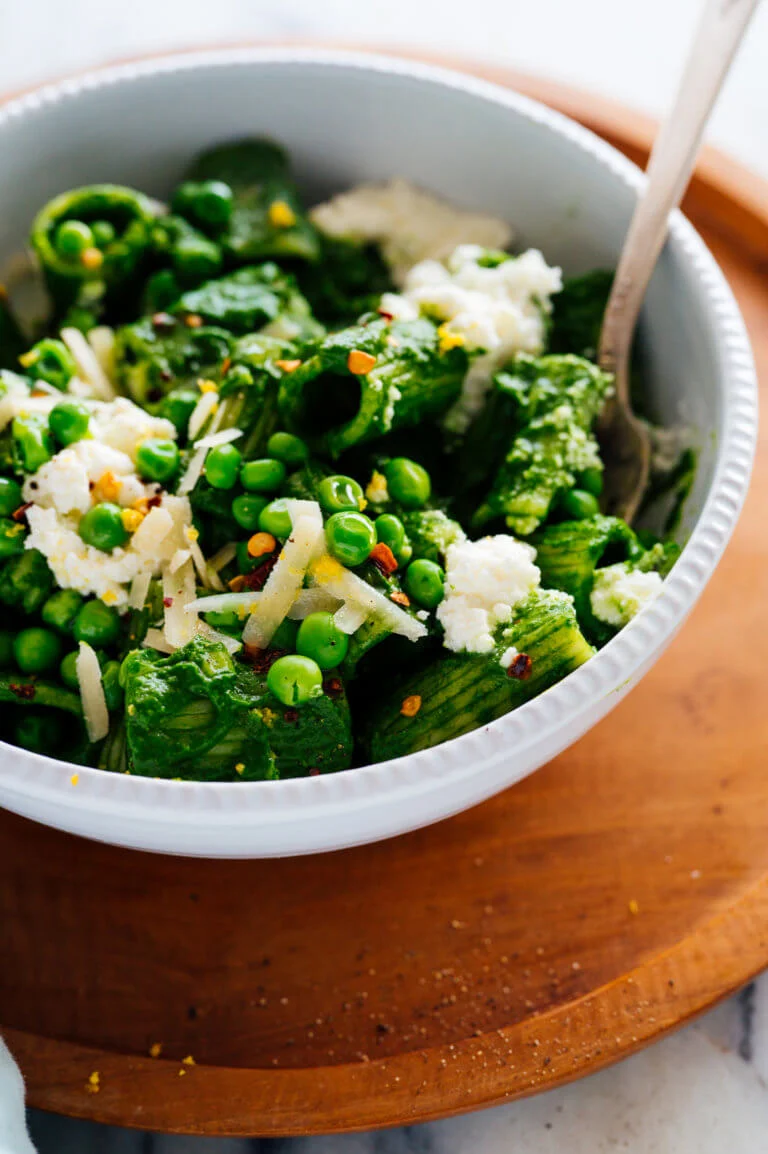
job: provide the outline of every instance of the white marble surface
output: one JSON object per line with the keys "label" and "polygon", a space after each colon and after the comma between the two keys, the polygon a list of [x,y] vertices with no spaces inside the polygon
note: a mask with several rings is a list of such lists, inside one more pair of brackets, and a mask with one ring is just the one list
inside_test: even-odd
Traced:
{"label": "white marble surface", "polygon": [[[672,93],[685,45],[700,6],[699,0],[476,0],[470,4],[444,0],[438,5],[422,0],[149,0],[67,0],[26,0],[22,5],[3,0],[0,4],[0,90],[9,91],[92,64],[151,51],[242,40],[312,37],[389,46],[406,44],[489,59],[582,85],[649,111],[661,112]],[[616,1067],[559,1091],[466,1118],[374,1135],[282,1141],[222,1141],[138,1135],[32,1113],[29,1126],[40,1154],[432,1154],[602,1154],[619,1150],[634,1154],[755,1154],[768,1150],[768,975],[695,1025]],[[713,120],[710,139],[768,177],[768,86],[764,76],[768,51],[768,5],[761,6]]]}

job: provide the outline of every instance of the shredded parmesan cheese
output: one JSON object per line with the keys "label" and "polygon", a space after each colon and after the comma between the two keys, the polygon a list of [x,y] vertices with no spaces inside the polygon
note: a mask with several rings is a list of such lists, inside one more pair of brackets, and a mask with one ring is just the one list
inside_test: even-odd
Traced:
{"label": "shredded parmesan cheese", "polygon": [[338,609],[334,615],[334,622],[338,629],[345,634],[352,635],[362,626],[369,616],[368,611],[363,607],[355,604],[351,602],[347,602]]}
{"label": "shredded parmesan cheese", "polygon": [[109,716],[101,678],[101,671],[96,653],[88,643],[81,641],[76,661],[76,671],[86,728],[90,742],[96,742],[106,737],[109,729]]}
{"label": "shredded parmesan cheese", "polygon": [[191,553],[189,549],[178,549],[171,558],[168,564],[168,572],[172,574],[176,573],[187,561],[191,559]]}
{"label": "shredded parmesan cheese", "polygon": [[208,420],[216,410],[218,403],[218,394],[214,391],[207,391],[202,394],[190,416],[188,426],[188,440],[194,442]]}
{"label": "shredded parmesan cheese", "polygon": [[285,503],[292,522],[292,531],[264,587],[260,601],[248,620],[243,635],[244,642],[253,647],[266,648],[275,632],[286,616],[302,587],[304,576],[310,563],[324,543],[324,535],[322,515],[318,502],[290,500]]}
{"label": "shredded parmesan cheese", "polygon": [[166,654],[170,654],[174,651],[174,647],[168,643],[162,630],[151,628],[147,630],[144,640],[142,643],[143,647],[152,648],[158,651]]}
{"label": "shredded parmesan cheese", "polygon": [[237,547],[235,542],[230,542],[222,547],[214,556],[209,559],[208,564],[209,569],[218,573],[231,561],[235,558],[237,551]]}
{"label": "shredded parmesan cheese", "polygon": [[234,638],[229,635],[213,629],[205,621],[199,621],[197,627],[197,633],[209,640],[218,642],[224,646],[231,655],[236,652],[242,647],[242,643],[239,639]]}
{"label": "shredded parmesan cheese", "polygon": [[322,588],[301,589],[298,595],[287,615],[292,620],[302,620],[311,614],[317,612],[335,612],[339,607],[339,601]]}
{"label": "shredded parmesan cheese", "polygon": [[115,343],[115,331],[109,325],[96,326],[89,331],[86,338],[103,372],[111,382],[113,378],[113,358]]}
{"label": "shredded parmesan cheese", "polygon": [[129,594],[128,603],[129,607],[133,609],[140,610],[144,607],[149,590],[151,579],[151,575],[149,571],[138,573],[132,582]]}
{"label": "shredded parmesan cheese", "polygon": [[190,459],[187,468],[180,481],[177,491],[179,495],[185,495],[189,493],[193,490],[203,471],[208,451],[207,447],[203,447],[195,450]]}
{"label": "shredded parmesan cheese", "polygon": [[186,612],[226,612],[230,610],[252,612],[262,596],[261,592],[247,591],[249,592],[215,594],[210,596],[197,598],[186,605]]}
{"label": "shredded parmesan cheese", "polygon": [[115,399],[116,393],[114,388],[99,362],[94,351],[81,331],[71,327],[66,327],[61,330],[61,338],[73,357],[77,366],[79,375],[91,388],[93,395],[102,400],[110,401]]}
{"label": "shredded parmesan cheese", "polygon": [[166,572],[163,576],[163,589],[165,610],[164,625],[164,633],[166,641],[175,648],[181,647],[193,638],[197,629],[197,616],[186,612],[186,606],[195,599],[195,574],[192,562],[188,558],[175,573]]}
{"label": "shredded parmesan cheese", "polygon": [[385,622],[394,632],[414,641],[426,635],[427,631],[425,625],[396,605],[387,597],[352,572],[343,568],[339,563],[329,556],[323,556],[311,566],[309,574],[312,581],[343,602],[348,601]]}
{"label": "shredded parmesan cheese", "polygon": [[194,446],[195,449],[204,448],[209,449],[224,444],[233,442],[238,439],[243,435],[243,430],[236,428],[230,428],[217,432],[209,433],[196,442]]}

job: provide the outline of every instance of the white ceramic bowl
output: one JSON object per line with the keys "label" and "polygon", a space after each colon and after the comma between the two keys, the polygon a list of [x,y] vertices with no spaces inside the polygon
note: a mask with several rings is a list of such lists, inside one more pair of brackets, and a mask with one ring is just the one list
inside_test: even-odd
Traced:
{"label": "white ceramic bowl", "polygon": [[[359,182],[402,175],[465,206],[506,217],[518,230],[520,243],[539,247],[569,274],[615,263],[642,176],[633,165],[589,132],[533,101],[465,76],[398,60],[318,50],[247,50],[187,55],[113,68],[40,90],[0,108],[0,262],[21,246],[36,208],[61,189],[92,181],[120,181],[163,196],[194,153],[213,142],[249,134],[267,134],[287,144],[310,199]],[[445,818],[518,781],[576,740],[619,701],[659,657],[705,586],[733,529],[748,484],[756,428],[756,386],[748,339],[737,306],[719,269],[693,228],[677,214],[649,293],[644,317],[648,383],[654,413],[663,425],[685,423],[695,428],[702,456],[682,531],[689,540],[661,595],[591,661],[537,699],[490,725],[417,755],[333,775],[281,782],[221,784],[177,783],[80,769],[76,788],[71,784],[72,766],[0,743],[0,803],[10,810],[67,831],[134,848],[213,857],[290,855],[334,849],[390,836]]]}

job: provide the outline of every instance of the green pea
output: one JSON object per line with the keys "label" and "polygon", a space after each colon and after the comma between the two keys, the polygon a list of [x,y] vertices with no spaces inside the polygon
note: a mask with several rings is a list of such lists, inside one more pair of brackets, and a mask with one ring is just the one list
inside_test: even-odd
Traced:
{"label": "green pea", "polygon": [[93,646],[105,646],[116,642],[120,635],[120,619],[118,613],[113,607],[105,605],[101,600],[92,600],[84,604],[76,616],[73,626],[73,634],[77,641],[84,641]]}
{"label": "green pea", "polygon": [[361,511],[365,506],[365,500],[362,488],[357,481],[347,475],[335,475],[323,478],[317,488],[317,497],[323,511],[328,514],[346,511]]}
{"label": "green pea", "polygon": [[267,443],[267,451],[271,456],[280,460],[289,467],[298,467],[307,461],[309,457],[309,449],[305,441],[295,435],[285,432],[276,432],[269,439]]}
{"label": "green pea", "polygon": [[66,654],[62,660],[59,667],[59,671],[61,679],[66,687],[75,691],[79,691],[79,683],[76,666],[78,655],[78,651],[73,651]]}
{"label": "green pea", "polygon": [[237,482],[242,456],[238,449],[231,443],[226,443],[215,447],[208,453],[205,466],[205,475],[209,483],[216,489],[225,490],[233,488]]}
{"label": "green pea", "polygon": [[278,538],[285,540],[291,535],[292,522],[284,499],[280,498],[269,503],[260,513],[258,526],[260,530],[267,532]]}
{"label": "green pea", "polygon": [[58,389],[65,391],[70,381],[77,371],[77,366],[73,356],[63,341],[52,338],[44,338],[36,343],[29,351],[19,358],[21,364],[32,378],[43,380]]}
{"label": "green pea", "polygon": [[13,651],[14,635],[5,629],[0,632],[0,669],[6,669],[13,664]]}
{"label": "green pea", "polygon": [[300,624],[296,640],[296,650],[299,655],[313,659],[322,670],[334,669],[343,661],[347,654],[349,646],[349,637],[337,627],[330,612],[316,612],[307,616]]}
{"label": "green pea", "polygon": [[93,231],[85,222],[77,220],[65,220],[57,228],[54,237],[54,247],[58,255],[64,259],[73,261],[79,259],[83,251],[94,246],[95,241]]}
{"label": "green pea", "polygon": [[267,684],[269,689],[280,702],[287,706],[295,706],[303,704],[322,693],[322,672],[316,662],[306,657],[298,655],[285,655],[273,663],[267,674]]}
{"label": "green pea", "polygon": [[22,467],[25,473],[34,473],[51,459],[54,453],[54,448],[46,419],[37,414],[31,414],[25,417],[17,416],[12,423],[12,439]]}
{"label": "green pea", "polygon": [[260,515],[268,503],[267,498],[248,494],[237,496],[232,502],[231,509],[232,515],[240,527],[249,532],[255,531],[259,526]]}
{"label": "green pea", "polygon": [[187,388],[178,388],[167,394],[160,403],[157,410],[158,415],[171,421],[175,427],[179,436],[185,436],[190,417],[200,398],[199,391]]}
{"label": "green pea", "polygon": [[577,489],[573,489],[564,494],[561,503],[561,507],[565,515],[569,518],[576,520],[589,519],[599,514],[599,504],[596,497],[588,491]]}
{"label": "green pea", "polygon": [[173,212],[186,217],[194,223],[219,231],[223,230],[228,224],[232,214],[233,204],[233,193],[230,185],[218,180],[186,181],[179,186],[174,195],[172,203]]}
{"label": "green pea", "polygon": [[29,627],[19,632],[14,639],[13,647],[16,663],[22,672],[30,674],[46,673],[60,662],[62,645],[59,636],[50,630],[39,627]]}
{"label": "green pea", "polygon": [[362,564],[368,557],[376,542],[376,532],[373,522],[361,512],[340,512],[332,515],[327,521],[325,527],[328,552],[345,566],[356,566]]}
{"label": "green pea", "polygon": [[49,427],[55,439],[60,445],[65,447],[82,439],[88,435],[89,429],[90,415],[88,409],[82,402],[75,400],[68,400],[57,403],[49,414]]}
{"label": "green pea", "polygon": [[84,598],[74,590],[64,589],[56,592],[49,597],[42,606],[41,615],[45,624],[64,633],[71,633],[75,618],[84,604]]}
{"label": "green pea", "polygon": [[109,552],[126,544],[130,535],[123,523],[122,515],[124,511],[117,505],[110,502],[103,502],[94,506],[84,514],[80,521],[78,532],[84,542],[104,552]]}
{"label": "green pea", "polygon": [[145,480],[162,483],[169,481],[178,470],[180,458],[179,449],[173,440],[162,438],[147,438],[140,445],[136,453],[136,464],[139,475]]}
{"label": "green pea", "polygon": [[180,278],[187,280],[205,280],[216,276],[222,267],[222,253],[218,245],[203,236],[184,236],[176,242],[172,252],[172,260],[175,271]]}
{"label": "green pea", "polygon": [[25,524],[3,517],[0,521],[0,560],[22,554],[25,548],[24,542],[27,535],[27,529]]}
{"label": "green pea", "polygon": [[14,742],[19,746],[35,753],[44,753],[55,750],[60,742],[61,730],[61,725],[53,710],[37,711],[25,709],[15,722],[14,731]]}
{"label": "green pea", "polygon": [[98,220],[91,223],[91,228],[93,239],[93,243],[98,247],[102,249],[106,247],[113,242],[116,236],[116,230],[113,224],[107,220]]}
{"label": "green pea", "polygon": [[429,499],[431,492],[431,481],[428,473],[419,463],[404,457],[391,459],[384,467],[384,472],[390,497],[406,508],[413,509],[423,507]]}
{"label": "green pea", "polygon": [[296,647],[296,641],[299,627],[299,623],[288,618],[284,618],[273,635],[270,645],[271,647],[288,651],[294,651]]}
{"label": "green pea", "polygon": [[587,492],[596,497],[601,496],[603,489],[603,470],[597,467],[592,467],[585,470],[580,474],[578,488]]}
{"label": "green pea", "polygon": [[20,507],[23,503],[22,490],[18,483],[10,478],[0,477],[0,516],[4,517],[8,517]]}
{"label": "green pea", "polygon": [[412,553],[412,549],[408,540],[403,523],[398,517],[392,514],[381,514],[375,521],[376,536],[378,542],[385,544],[389,547],[399,564],[409,560]]}
{"label": "green pea", "polygon": [[240,481],[244,488],[250,492],[274,493],[279,489],[286,477],[286,467],[280,460],[269,458],[246,461],[242,466],[240,472]]}
{"label": "green pea", "polygon": [[123,701],[124,693],[120,683],[120,674],[121,662],[114,660],[106,662],[102,670],[102,685],[108,710],[113,711],[120,708]]}
{"label": "green pea", "polygon": [[436,563],[430,560],[421,558],[414,561],[407,568],[404,580],[404,588],[410,598],[425,608],[434,608],[443,600],[445,575],[443,569]]}

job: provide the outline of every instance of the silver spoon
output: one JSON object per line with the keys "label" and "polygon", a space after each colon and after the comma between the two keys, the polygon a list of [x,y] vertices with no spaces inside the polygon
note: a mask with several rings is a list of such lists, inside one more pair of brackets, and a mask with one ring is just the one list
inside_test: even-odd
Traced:
{"label": "silver spoon", "polygon": [[666,238],[669,214],[680,202],[694,168],[704,128],[758,0],[707,0],[674,104],[658,132],[648,164],[646,187],[636,206],[624,244],[603,321],[598,351],[599,366],[615,376],[615,393],[602,418],[600,436],[606,475],[604,510],[633,521],[649,479],[651,447],[648,429],[631,411],[629,370],[633,334],[647,286]]}

